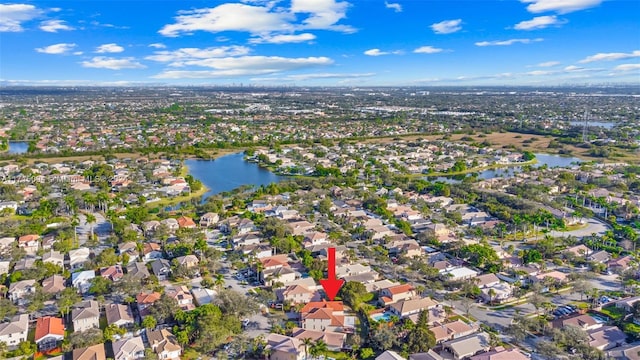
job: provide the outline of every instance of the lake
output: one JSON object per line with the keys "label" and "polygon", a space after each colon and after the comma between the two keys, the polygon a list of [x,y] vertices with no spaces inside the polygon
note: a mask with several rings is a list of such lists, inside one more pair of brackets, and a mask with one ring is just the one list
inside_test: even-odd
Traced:
{"label": "lake", "polygon": [[244,161],[244,153],[237,153],[220,157],[214,160],[201,160],[191,159],[184,161],[191,175],[202,182],[209,190],[203,197],[203,200],[210,196],[223,192],[232,190],[244,185],[250,185],[259,186],[281,181],[284,177],[278,176],[254,163]]}
{"label": "lake", "polygon": [[8,152],[11,154],[19,154],[26,153],[29,145],[28,142],[13,141],[9,141],[9,148]]}
{"label": "lake", "polygon": [[[571,157],[548,154],[537,153],[535,154],[537,162],[533,167],[536,168],[546,165],[550,168],[561,167],[571,167],[583,161],[580,159],[575,157]],[[488,179],[500,177],[506,178],[511,177],[522,171],[522,166],[511,166],[485,170],[477,173],[477,179]],[[466,177],[472,175],[470,174],[432,177],[427,177],[428,180],[433,181],[440,181],[448,183],[457,183]]]}

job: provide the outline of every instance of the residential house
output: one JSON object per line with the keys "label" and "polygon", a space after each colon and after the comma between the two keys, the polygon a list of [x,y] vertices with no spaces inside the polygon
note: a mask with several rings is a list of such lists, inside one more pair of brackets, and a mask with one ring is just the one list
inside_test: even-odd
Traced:
{"label": "residential house", "polygon": [[281,289],[276,290],[276,296],[279,302],[287,302],[291,304],[303,304],[308,303],[314,301],[319,301],[321,297],[317,290],[313,290],[313,291],[302,285],[291,285]]}
{"label": "residential house", "polygon": [[507,283],[503,282],[499,282],[490,286],[486,286],[481,288],[481,293],[480,295],[483,300],[488,303],[497,303],[502,302],[507,300],[512,297],[513,291],[513,286]]}
{"label": "residential house", "polygon": [[273,333],[269,333],[265,339],[266,343],[267,343],[266,348],[270,350],[270,360],[305,360],[305,349],[301,340],[295,338]]}
{"label": "residential house", "polygon": [[401,318],[404,318],[414,314],[418,314],[422,311],[431,309],[439,306],[438,302],[435,301],[428,297],[423,297],[425,298],[421,298],[406,300],[401,300],[397,302],[390,305],[389,311],[394,314]]}
{"label": "residential house", "polygon": [[42,262],[45,263],[50,263],[59,266],[60,268],[64,268],[64,256],[65,255],[60,252],[54,250],[50,250],[48,251],[42,255]]}
{"label": "residential house", "polygon": [[147,331],[147,337],[152,350],[155,352],[160,360],[174,359],[179,360],[182,352],[182,348],[179,344],[175,336],[167,329],[163,329],[159,330],[151,330]]}
{"label": "residential house", "polygon": [[629,255],[625,256],[623,256],[618,258],[612,259],[607,263],[609,271],[611,271],[615,273],[620,273],[625,270],[628,269],[630,264],[633,260],[633,258]]}
{"label": "residential house", "polygon": [[588,256],[588,260],[593,262],[600,263],[606,263],[611,259],[611,255],[606,251],[602,250],[594,252],[592,254]]}
{"label": "residential house", "polygon": [[618,327],[614,326],[604,326],[587,332],[589,339],[589,344],[590,346],[600,350],[608,350],[616,347],[625,344],[627,337],[625,333],[621,331]]}
{"label": "residential house", "polygon": [[196,223],[194,222],[192,218],[184,216],[182,216],[177,219],[178,224],[180,228],[187,228],[192,229],[197,227]]}
{"label": "residential house", "polygon": [[138,244],[135,242],[129,241],[131,242],[126,242],[118,245],[118,251],[120,255],[128,254],[126,255],[129,256],[129,260],[126,265],[131,262],[135,261],[138,258],[139,254],[138,248]]}
{"label": "residential house", "polygon": [[201,306],[207,304],[212,303],[214,299],[217,294],[216,291],[210,289],[204,288],[192,288],[191,291],[195,304]]}
{"label": "residential house", "polygon": [[305,305],[300,311],[301,324],[303,329],[310,330],[324,331],[341,332],[352,332],[355,325],[355,317],[347,315],[345,315],[343,303],[339,301],[323,301],[319,302],[311,302]]}
{"label": "residential house", "polygon": [[480,275],[474,278],[474,281],[479,288],[486,288],[491,287],[500,283],[500,279],[494,274],[492,273],[488,273],[490,274],[486,274]]}
{"label": "residential house", "polygon": [[143,244],[143,260],[145,263],[157,259],[162,259],[164,255],[163,254],[162,248],[159,244],[151,242],[148,242]]}
{"label": "residential house", "polygon": [[400,355],[396,352],[391,350],[386,350],[375,358],[375,360],[405,360],[407,359]]}
{"label": "residential house", "polygon": [[191,255],[181,256],[174,259],[174,260],[178,266],[180,266],[184,267],[188,269],[195,268],[197,268],[199,264],[199,259],[194,255],[189,254]]}
{"label": "residential house", "polygon": [[64,340],[65,330],[63,319],[61,318],[46,316],[37,319],[36,323],[34,340],[37,345],[40,352],[45,352],[57,347]]}
{"label": "residential house", "polygon": [[552,327],[557,329],[561,329],[567,326],[572,326],[577,327],[585,331],[592,330],[602,327],[603,323],[598,323],[594,318],[586,314],[576,314],[569,317],[559,318],[552,321]]}
{"label": "residential house", "polygon": [[44,279],[42,282],[42,289],[45,293],[50,294],[58,294],[63,291],[66,287],[65,286],[65,278],[60,275],[56,274]]}
{"label": "residential house", "polygon": [[443,324],[437,324],[429,329],[433,332],[437,343],[439,343],[455,339],[472,334],[478,330],[478,327],[470,325],[460,320],[455,321]]}
{"label": "residential house", "polygon": [[409,356],[409,360],[444,360],[446,359],[432,349],[431,348],[428,352],[424,353],[418,353],[412,354]]}
{"label": "residential house", "polygon": [[8,322],[0,323],[0,342],[3,342],[7,345],[9,349],[14,349],[21,343],[19,342],[27,341],[28,332],[29,328],[29,314],[23,314],[14,317]]}
{"label": "residential house", "polygon": [[134,336],[136,337],[122,339],[113,342],[112,345],[114,360],[137,360],[145,358],[144,349],[145,349],[144,344],[140,336]]}
{"label": "residential house", "polygon": [[395,303],[402,300],[407,300],[412,298],[416,296],[415,288],[409,284],[402,284],[393,286],[380,290],[379,295],[379,301],[385,306]]}
{"label": "residential house", "polygon": [[345,347],[345,343],[347,334],[327,331],[322,331],[308,330],[300,328],[294,328],[292,331],[292,337],[298,339],[302,341],[307,338],[309,338],[316,342],[320,340],[327,344],[327,348],[331,351],[341,351]]}
{"label": "residential house", "polygon": [[15,303],[21,305],[25,304],[27,295],[35,293],[36,285],[36,280],[22,280],[17,282],[11,283],[8,290],[7,295],[10,300]]}
{"label": "residential house", "polygon": [[499,346],[487,352],[477,355],[470,357],[469,360],[529,360],[530,358],[522,353],[518,348],[514,348],[506,349],[503,347]]}
{"label": "residential house", "polygon": [[95,277],[95,272],[92,270],[88,270],[86,271],[76,272],[72,274],[71,282],[73,287],[77,288],[80,293],[84,294],[88,292],[91,285],[92,281]]}
{"label": "residential house", "polygon": [[147,268],[145,263],[141,262],[135,262],[128,265],[127,266],[127,274],[131,274],[129,275],[134,278],[139,280],[143,280],[149,278],[150,274]]}
{"label": "residential house", "polygon": [[85,331],[94,328],[99,328],[99,324],[100,310],[97,302],[92,300],[84,301],[78,304],[71,312],[71,320],[73,327],[74,332]]}
{"label": "residential house", "polygon": [[179,229],[179,225],[177,220],[172,218],[168,218],[160,221],[161,224],[166,226],[167,228],[170,232],[174,232]]}
{"label": "residential house", "polygon": [[149,307],[153,305],[156,301],[160,299],[161,294],[157,292],[140,292],[136,297],[136,301],[139,313],[141,317],[149,315]]}
{"label": "residential house", "polygon": [[454,359],[464,359],[476,355],[476,354],[490,350],[490,335],[484,332],[479,333],[456,339],[445,342],[441,345],[453,355]]}
{"label": "residential house", "polygon": [[477,277],[478,272],[469,268],[462,266],[455,267],[447,268],[439,271],[442,278],[447,280],[454,281],[458,281],[470,279]]}
{"label": "residential house", "polygon": [[40,248],[40,236],[36,234],[30,234],[28,235],[23,235],[18,238],[18,247],[22,248],[26,251],[27,255],[35,255]]}
{"label": "residential house", "polygon": [[154,274],[158,279],[159,281],[163,281],[168,279],[171,273],[171,265],[169,261],[165,259],[158,259],[151,262],[151,267]]}
{"label": "residential house", "polygon": [[209,212],[204,214],[203,214],[200,219],[199,225],[202,227],[207,227],[214,226],[219,220],[219,216],[217,213]]}
{"label": "residential house", "polygon": [[119,327],[129,327],[134,325],[134,320],[132,312],[128,305],[120,304],[107,304],[105,307],[105,312],[108,325],[115,325]]}
{"label": "residential house", "polygon": [[101,344],[93,345],[88,347],[76,349],[72,351],[71,360],[106,360],[106,355],[104,345],[102,342]]}
{"label": "residential house", "polygon": [[618,308],[625,309],[626,312],[631,312],[633,311],[633,307],[636,302],[640,301],[640,296],[635,296],[633,297],[629,297],[622,299],[619,300],[615,302],[615,306]]}
{"label": "residential house", "polygon": [[91,252],[88,248],[82,247],[84,248],[79,248],[74,250],[70,250],[68,254],[69,258],[69,262],[68,264],[71,271],[82,269],[86,263],[90,260],[90,256]]}
{"label": "residential house", "polygon": [[124,275],[124,273],[121,265],[118,264],[103,268],[100,269],[100,276],[113,282],[115,282],[121,279]]}
{"label": "residential house", "polygon": [[187,287],[183,285],[179,286],[169,286],[165,288],[164,294],[168,297],[175,300],[182,311],[189,311],[195,309],[195,305],[193,303],[193,297]]}

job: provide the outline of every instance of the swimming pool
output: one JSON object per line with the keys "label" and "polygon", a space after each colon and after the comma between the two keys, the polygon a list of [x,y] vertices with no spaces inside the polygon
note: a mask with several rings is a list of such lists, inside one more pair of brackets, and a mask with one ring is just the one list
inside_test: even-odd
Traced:
{"label": "swimming pool", "polygon": [[596,314],[588,314],[598,323],[606,323],[607,321],[607,319],[600,316]]}
{"label": "swimming pool", "polygon": [[392,315],[390,313],[386,312],[382,313],[380,313],[371,315],[370,317],[374,320],[378,322],[383,321],[388,322],[390,319]]}

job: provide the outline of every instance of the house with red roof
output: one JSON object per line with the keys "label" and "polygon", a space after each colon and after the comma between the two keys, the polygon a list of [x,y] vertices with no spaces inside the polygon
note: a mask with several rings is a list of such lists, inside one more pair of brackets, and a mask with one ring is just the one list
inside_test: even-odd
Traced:
{"label": "house with red roof", "polygon": [[312,302],[305,305],[300,312],[301,325],[303,329],[308,330],[338,332],[352,332],[355,326],[355,316],[345,315],[343,302],[339,301],[322,301],[320,302]]}
{"label": "house with red roof", "polygon": [[416,296],[415,288],[409,284],[401,284],[399,285],[391,286],[391,287],[380,290],[379,297],[379,301],[385,306],[398,302],[398,301],[411,299]]}
{"label": "house with red roof", "polygon": [[136,297],[136,301],[139,313],[141,317],[149,315],[149,307],[153,305],[157,301],[161,298],[161,294],[157,292],[140,292]]}
{"label": "house with red roof", "polygon": [[63,341],[65,333],[65,329],[62,318],[47,316],[46,317],[38,318],[36,322],[35,332],[35,336],[34,340],[38,347],[38,351],[44,352],[52,349],[58,346],[59,343]]}
{"label": "house with red roof", "polygon": [[38,250],[39,250],[40,246],[40,236],[36,234],[30,234],[28,235],[24,235],[18,238],[18,246],[26,251],[30,255],[35,255]]}
{"label": "house with red roof", "polygon": [[197,226],[195,222],[190,217],[182,216],[181,217],[177,219],[178,224],[180,228],[196,228]]}

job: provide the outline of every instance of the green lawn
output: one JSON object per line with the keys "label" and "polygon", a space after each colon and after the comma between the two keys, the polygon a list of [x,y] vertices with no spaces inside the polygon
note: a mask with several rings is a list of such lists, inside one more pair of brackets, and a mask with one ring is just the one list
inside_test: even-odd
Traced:
{"label": "green lawn", "polygon": [[626,314],[626,310],[618,308],[614,306],[608,306],[610,307],[605,307],[600,310],[600,312],[610,317],[611,319],[616,320],[623,318]]}

